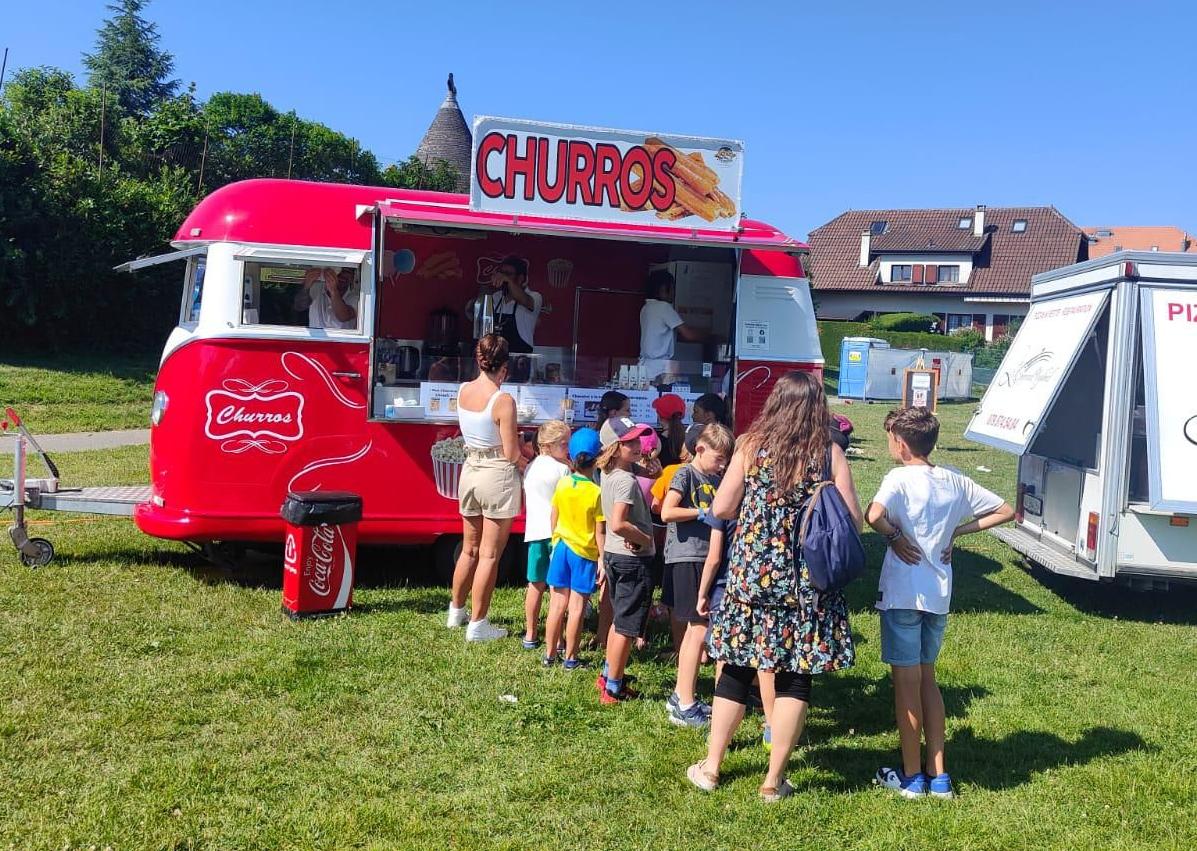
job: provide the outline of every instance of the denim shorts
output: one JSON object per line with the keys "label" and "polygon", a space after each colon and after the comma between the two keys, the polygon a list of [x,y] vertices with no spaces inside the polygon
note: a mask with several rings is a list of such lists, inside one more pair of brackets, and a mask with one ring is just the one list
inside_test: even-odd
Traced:
{"label": "denim shorts", "polygon": [[915,666],[921,664],[933,664],[939,655],[948,618],[948,614],[936,614],[910,609],[889,609],[880,611],[881,629],[881,658],[884,663],[896,666]]}

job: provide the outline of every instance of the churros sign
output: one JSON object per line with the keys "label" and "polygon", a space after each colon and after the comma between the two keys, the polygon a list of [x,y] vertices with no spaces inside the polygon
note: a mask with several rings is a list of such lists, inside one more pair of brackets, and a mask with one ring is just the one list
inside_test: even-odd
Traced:
{"label": "churros sign", "polygon": [[739,225],[743,145],[737,141],[539,123],[481,116],[475,121],[471,187],[471,208],[478,211],[628,223],[657,224],[673,222],[690,226],[733,229]]}

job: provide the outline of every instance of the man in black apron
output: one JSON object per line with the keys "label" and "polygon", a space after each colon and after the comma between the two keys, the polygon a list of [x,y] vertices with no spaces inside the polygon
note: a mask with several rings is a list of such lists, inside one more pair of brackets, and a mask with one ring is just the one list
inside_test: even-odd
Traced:
{"label": "man in black apron", "polygon": [[492,281],[496,292],[494,299],[494,331],[507,340],[510,354],[528,354],[533,352],[535,327],[543,304],[542,294],[527,288],[527,262],[514,255],[503,259],[494,272]]}

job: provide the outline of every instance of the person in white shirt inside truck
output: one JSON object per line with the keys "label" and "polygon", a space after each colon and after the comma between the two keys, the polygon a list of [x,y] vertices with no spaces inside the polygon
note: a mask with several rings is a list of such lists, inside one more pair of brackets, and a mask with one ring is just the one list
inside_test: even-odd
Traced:
{"label": "person in white shirt inside truck", "polygon": [[689,342],[705,342],[710,335],[685,323],[674,307],[675,283],[673,275],[665,269],[656,269],[649,274],[646,286],[646,301],[640,312],[640,365],[646,368],[650,380],[656,380],[669,371],[669,363],[674,357],[676,338]]}
{"label": "person in white shirt inside truck", "polygon": [[527,286],[527,261],[517,256],[511,255],[504,258],[494,270],[492,284],[496,292],[494,300],[494,331],[507,340],[510,354],[529,354],[533,352],[535,328],[543,305],[543,296]]}
{"label": "person in white shirt inside truck", "polygon": [[355,286],[355,270],[349,266],[339,269],[314,267],[305,274],[302,290],[294,301],[296,310],[308,309],[308,327],[315,328],[353,330],[357,328],[357,306],[359,299],[359,291]]}

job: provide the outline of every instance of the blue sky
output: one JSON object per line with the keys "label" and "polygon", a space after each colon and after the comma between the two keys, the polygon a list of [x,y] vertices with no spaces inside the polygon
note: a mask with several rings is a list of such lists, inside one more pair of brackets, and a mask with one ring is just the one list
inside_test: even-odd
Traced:
{"label": "blue sky", "polygon": [[[443,97],[446,72],[454,71],[464,112],[743,139],[746,143],[744,208],[799,237],[848,208],[1053,204],[1078,225],[1171,224],[1197,232],[1197,4],[1190,2],[942,2],[768,3],[608,3],[320,2],[316,0],[209,0],[203,3],[157,0],[146,9],[176,60],[176,77],[196,83],[201,97],[220,90],[258,91],[273,104],[355,136],[386,162],[412,153]],[[105,12],[101,0],[10,0],[0,23],[0,47],[10,47],[9,68],[46,64],[78,72]]]}

